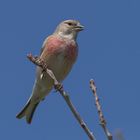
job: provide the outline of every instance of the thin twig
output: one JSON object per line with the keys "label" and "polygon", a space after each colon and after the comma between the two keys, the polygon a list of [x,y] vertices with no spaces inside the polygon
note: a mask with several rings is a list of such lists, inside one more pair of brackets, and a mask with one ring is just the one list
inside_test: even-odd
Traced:
{"label": "thin twig", "polygon": [[28,59],[32,62],[38,66],[42,68],[42,71],[47,73],[54,81],[54,88],[62,95],[70,109],[75,117],[79,123],[80,125],[88,136],[90,140],[95,140],[95,136],[93,134],[89,129],[83,120],[80,116],[76,109],[72,103],[69,96],[64,90],[63,86],[58,82],[55,76],[51,70],[49,69],[48,68],[45,62],[38,57],[33,57],[32,54],[28,54],[30,55],[27,55]]}
{"label": "thin twig", "polygon": [[99,117],[100,123],[108,139],[109,140],[113,140],[112,134],[110,133],[106,126],[107,123],[106,122],[105,118],[104,118],[100,103],[99,104],[99,100],[96,90],[97,92],[96,88],[95,83],[93,79],[91,79],[90,82],[90,87],[92,91],[95,98],[95,105],[96,105]]}

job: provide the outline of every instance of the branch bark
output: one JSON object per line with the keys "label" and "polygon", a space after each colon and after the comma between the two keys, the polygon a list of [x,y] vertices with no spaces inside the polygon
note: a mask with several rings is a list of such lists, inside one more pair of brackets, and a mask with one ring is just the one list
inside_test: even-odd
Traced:
{"label": "branch bark", "polygon": [[106,136],[107,136],[108,140],[113,140],[112,134],[110,133],[106,125],[107,124],[103,114],[99,100],[97,93],[97,89],[95,85],[95,83],[93,79],[91,79],[90,82],[90,87],[92,91],[95,98],[95,104],[97,108],[98,113],[100,122],[100,124],[102,127],[104,131]]}
{"label": "branch bark", "polygon": [[89,129],[86,124],[80,116],[76,109],[71,101],[69,96],[68,93],[65,92],[63,87],[57,80],[53,72],[48,68],[46,63],[38,57],[33,57],[32,54],[28,54],[30,55],[27,55],[27,58],[36,65],[42,68],[42,72],[46,72],[54,81],[54,87],[58,92],[59,90],[59,92],[65,100],[70,109],[78,122],[85,132],[89,138],[91,140],[95,140],[95,136],[93,134]]}

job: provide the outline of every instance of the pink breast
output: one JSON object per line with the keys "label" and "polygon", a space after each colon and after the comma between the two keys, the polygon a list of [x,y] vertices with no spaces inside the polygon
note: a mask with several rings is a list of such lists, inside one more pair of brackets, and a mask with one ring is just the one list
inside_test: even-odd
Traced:
{"label": "pink breast", "polygon": [[47,51],[51,54],[55,54],[61,51],[61,47],[64,43],[65,42],[55,37],[52,37],[48,39],[47,46]]}
{"label": "pink breast", "polygon": [[75,61],[77,57],[78,53],[78,49],[75,43],[73,44],[74,43],[70,44],[66,47],[66,57],[71,61]]}
{"label": "pink breast", "polygon": [[73,41],[65,40],[59,39],[61,38],[52,37],[50,38],[49,39],[47,43],[47,47],[48,46],[47,50],[49,53],[50,54],[55,55],[53,54],[57,55],[60,54],[64,54],[65,58],[67,58],[68,61],[74,62],[76,59],[78,53],[78,49],[77,44]]}

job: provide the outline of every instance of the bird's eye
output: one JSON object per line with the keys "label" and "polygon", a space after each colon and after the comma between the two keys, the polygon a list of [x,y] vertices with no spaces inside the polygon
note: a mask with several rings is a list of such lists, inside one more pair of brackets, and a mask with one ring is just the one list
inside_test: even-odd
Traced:
{"label": "bird's eye", "polygon": [[68,22],[70,23],[66,23],[70,26],[72,26],[72,23]]}

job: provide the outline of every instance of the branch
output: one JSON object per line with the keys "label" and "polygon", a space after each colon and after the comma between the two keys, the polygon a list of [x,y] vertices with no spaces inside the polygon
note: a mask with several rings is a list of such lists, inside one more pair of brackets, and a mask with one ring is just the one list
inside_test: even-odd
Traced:
{"label": "branch", "polygon": [[54,81],[54,88],[62,95],[70,109],[75,117],[79,123],[80,125],[88,136],[90,140],[95,140],[95,138],[92,132],[91,133],[89,129],[83,120],[80,116],[79,114],[72,103],[68,94],[64,91],[63,87],[57,80],[55,76],[51,70],[49,69],[48,69],[47,65],[41,58],[37,57],[33,57],[32,54],[28,54],[30,55],[27,55],[28,59],[36,65],[42,68],[42,71],[47,73]]}
{"label": "branch", "polygon": [[99,117],[100,123],[108,139],[109,140],[113,140],[112,134],[110,133],[106,126],[106,124],[107,124],[102,112],[101,105],[100,105],[98,96],[96,90],[96,88],[94,80],[91,79],[90,82],[90,87],[92,91],[95,98],[95,105],[96,105]]}

